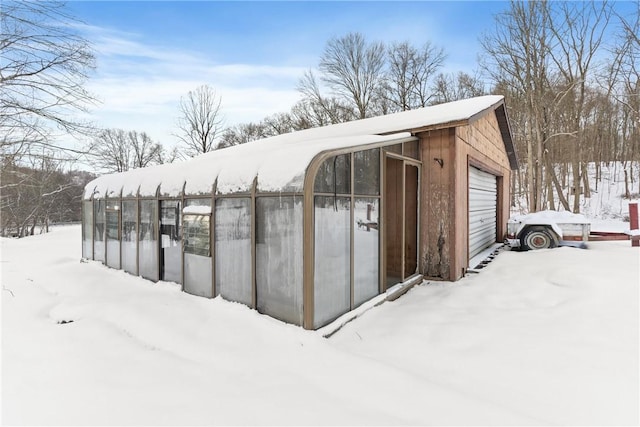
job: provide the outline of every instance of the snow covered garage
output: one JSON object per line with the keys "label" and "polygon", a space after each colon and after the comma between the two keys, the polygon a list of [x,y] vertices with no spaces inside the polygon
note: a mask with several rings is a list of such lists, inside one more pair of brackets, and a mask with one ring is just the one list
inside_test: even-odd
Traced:
{"label": "snow covered garage", "polygon": [[163,280],[181,283],[185,292],[206,297],[219,296],[248,305],[267,315],[313,330],[323,326],[394,285],[422,276],[453,281],[463,276],[473,255],[503,238],[508,214],[510,171],[517,166],[502,96],[484,96],[390,115],[290,133],[208,153],[182,163],[169,164],[98,177],[85,187],[83,207],[83,257],[154,281]]}

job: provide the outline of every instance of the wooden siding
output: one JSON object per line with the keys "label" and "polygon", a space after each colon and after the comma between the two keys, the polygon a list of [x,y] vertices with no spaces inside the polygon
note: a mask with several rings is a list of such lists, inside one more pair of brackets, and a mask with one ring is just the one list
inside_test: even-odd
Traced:
{"label": "wooden siding", "polygon": [[468,230],[468,169],[471,165],[497,176],[498,207],[497,218],[497,240],[501,240],[506,230],[506,222],[509,212],[509,202],[510,164],[495,113],[489,112],[467,125],[459,125],[454,128],[425,132],[417,135],[421,141],[422,176],[421,199],[421,229],[420,234],[421,256],[418,270],[427,277],[448,280],[457,280],[465,274],[469,259]]}
{"label": "wooden siding", "polygon": [[419,265],[419,271],[426,276],[446,280],[450,280],[451,250],[455,225],[451,220],[455,202],[453,189],[454,177],[454,153],[455,135],[454,128],[426,132],[418,135],[421,140],[421,157],[423,166],[421,180],[421,209],[420,242],[421,247]]}

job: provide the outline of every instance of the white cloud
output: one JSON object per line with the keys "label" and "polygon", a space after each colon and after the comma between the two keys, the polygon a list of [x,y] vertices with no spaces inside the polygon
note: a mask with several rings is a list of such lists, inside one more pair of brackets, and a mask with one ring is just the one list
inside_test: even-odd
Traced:
{"label": "white cloud", "polygon": [[85,27],[86,31],[90,32],[96,51],[98,67],[94,76],[87,84],[87,88],[103,102],[92,111],[91,119],[100,127],[114,127],[147,132],[153,139],[172,145],[177,139],[171,135],[175,130],[174,126],[179,113],[178,106],[180,98],[200,85],[207,84],[214,88],[222,100],[222,111],[227,125],[259,120],[274,113],[287,111],[300,98],[294,87],[306,68],[291,66],[281,66],[270,64],[221,64],[198,53],[183,51],[141,43],[134,34],[93,27]]}

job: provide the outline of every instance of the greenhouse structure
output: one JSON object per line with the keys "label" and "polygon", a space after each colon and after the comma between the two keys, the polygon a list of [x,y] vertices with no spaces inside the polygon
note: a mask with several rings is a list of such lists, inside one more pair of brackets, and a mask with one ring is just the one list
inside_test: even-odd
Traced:
{"label": "greenhouse structure", "polygon": [[510,172],[517,167],[503,96],[484,96],[389,115],[289,133],[207,153],[184,162],[161,165],[101,176],[86,185],[83,202],[83,257],[150,280],[176,282],[189,294],[212,298],[219,296],[248,306],[280,320],[316,330],[398,284],[422,279],[456,280],[463,276],[481,253],[501,241],[508,216]]}

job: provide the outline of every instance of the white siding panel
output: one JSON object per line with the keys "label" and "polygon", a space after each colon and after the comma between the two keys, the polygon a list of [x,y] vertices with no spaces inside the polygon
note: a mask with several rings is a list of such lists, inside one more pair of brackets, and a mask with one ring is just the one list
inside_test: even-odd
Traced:
{"label": "white siding panel", "polygon": [[471,258],[479,253],[484,249],[496,242],[497,206],[497,190],[496,177],[490,174],[473,167],[469,167],[469,258]]}

